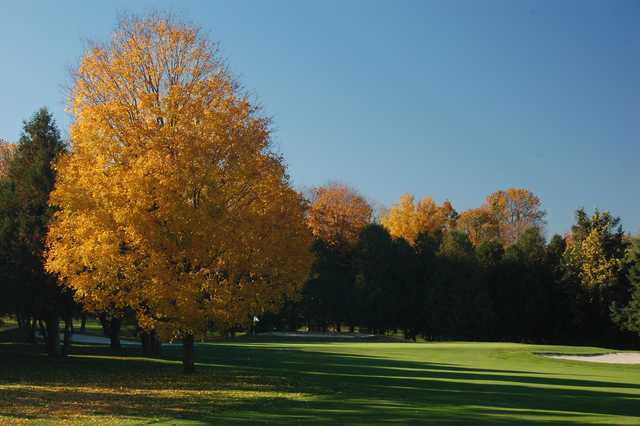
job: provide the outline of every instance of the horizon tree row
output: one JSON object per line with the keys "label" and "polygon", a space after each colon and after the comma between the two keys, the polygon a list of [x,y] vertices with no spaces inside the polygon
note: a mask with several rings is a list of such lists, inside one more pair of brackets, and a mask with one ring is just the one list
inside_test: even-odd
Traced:
{"label": "horizon tree row", "polygon": [[457,214],[448,200],[438,206],[429,196],[417,202],[407,193],[374,223],[371,208],[363,196],[342,184],[333,183],[312,190],[307,220],[314,235],[315,262],[300,299],[290,302],[280,314],[268,316],[262,326],[295,329],[302,325],[321,330],[342,330],[342,325],[378,333],[401,330],[410,338],[421,336],[427,339],[479,339],[542,342],[607,344],[617,346],[637,344],[638,320],[638,240],[624,234],[616,217],[597,210],[590,216],[581,208],[576,213],[576,223],[566,236],[554,235],[547,244],[543,236],[544,214],[539,199],[528,190],[513,188],[489,194],[483,206]]}

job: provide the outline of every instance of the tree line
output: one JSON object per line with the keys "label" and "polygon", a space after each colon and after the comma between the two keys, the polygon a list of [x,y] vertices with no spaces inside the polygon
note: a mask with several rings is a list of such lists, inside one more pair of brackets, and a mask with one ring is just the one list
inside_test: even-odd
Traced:
{"label": "tree line", "polygon": [[289,302],[282,312],[267,317],[261,326],[266,329],[297,329],[302,326],[320,330],[365,330],[372,333],[401,332],[408,338],[422,337],[429,340],[500,340],[543,343],[595,344],[624,347],[638,344],[638,280],[640,241],[623,233],[619,219],[607,212],[596,211],[590,215],[583,209],[576,210],[576,222],[565,236],[555,235],[547,242],[544,237],[544,212],[538,197],[527,189],[513,188],[490,194],[482,206],[458,214],[448,200],[438,206],[429,196],[417,202],[407,193],[398,202],[374,221],[371,208],[365,198],[346,186],[334,183],[311,190],[307,220],[314,237],[313,250],[315,258],[310,275],[298,299]]}
{"label": "tree line", "polygon": [[[145,353],[158,353],[160,341],[177,340],[183,342],[185,372],[194,369],[194,341],[213,329],[222,333],[253,327],[256,316],[261,329],[346,329],[381,333],[401,330],[407,338],[508,340],[540,342],[590,342],[621,346],[632,344],[640,329],[639,243],[623,233],[617,218],[606,212],[579,210],[571,233],[544,241],[544,215],[539,198],[526,189],[509,189],[491,194],[482,206],[458,214],[448,200],[440,205],[428,197],[417,202],[408,194],[376,219],[368,202],[356,191],[342,184],[325,185],[303,194],[292,187],[283,157],[272,148],[270,121],[230,75],[215,45],[201,35],[198,29],[162,16],[123,17],[109,42],[89,45],[72,77],[69,108],[73,118],[68,141],[63,141],[51,114],[43,108],[26,122],[18,144],[0,144],[0,279],[4,296],[0,302],[0,314],[12,314],[29,340],[41,335],[51,356],[68,352],[74,318],[89,313],[99,317],[116,350],[123,320],[136,323]],[[58,342],[61,321],[63,342]]]}

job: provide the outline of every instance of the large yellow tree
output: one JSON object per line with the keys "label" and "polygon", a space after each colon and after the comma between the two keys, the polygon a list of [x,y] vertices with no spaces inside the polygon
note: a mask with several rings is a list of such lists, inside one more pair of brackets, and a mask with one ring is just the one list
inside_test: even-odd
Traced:
{"label": "large yellow tree", "polygon": [[86,51],[76,72],[69,106],[74,119],[70,129],[71,153],[58,164],[58,183],[50,201],[59,209],[48,235],[47,269],[56,273],[88,309],[97,310],[112,307],[134,309],[143,328],[158,330],[164,337],[183,339],[185,371],[193,370],[193,340],[212,322],[220,329],[249,322],[255,315],[278,308],[284,297],[292,295],[307,278],[311,260],[303,197],[292,189],[282,160],[271,148],[269,122],[241,92],[225,68],[216,49],[198,30],[165,17],[154,17],[122,19],[108,44],[96,44]]}

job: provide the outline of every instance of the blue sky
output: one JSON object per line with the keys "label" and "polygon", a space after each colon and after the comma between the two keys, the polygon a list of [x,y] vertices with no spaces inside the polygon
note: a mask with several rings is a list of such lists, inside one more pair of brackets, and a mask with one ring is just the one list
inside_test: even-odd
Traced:
{"label": "blue sky", "polygon": [[107,40],[120,12],[169,11],[197,25],[218,41],[233,73],[274,119],[276,145],[286,158],[295,186],[308,187],[336,180],[347,183],[375,202],[389,206],[404,192],[451,201],[458,211],[478,206],[490,192],[511,187],[526,187],[538,195],[548,213],[547,235],[569,230],[576,207],[607,209],[621,217],[626,230],[640,233],[640,2],[636,1],[402,1],[134,2],[5,2],[0,19],[0,137],[17,140],[22,121],[44,104],[52,110],[64,132],[70,120],[64,111],[68,71],[77,64],[87,39]]}

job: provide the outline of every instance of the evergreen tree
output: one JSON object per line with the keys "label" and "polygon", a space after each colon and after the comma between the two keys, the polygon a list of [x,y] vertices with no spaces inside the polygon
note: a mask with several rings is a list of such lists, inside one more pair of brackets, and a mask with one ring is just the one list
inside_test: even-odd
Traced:
{"label": "evergreen tree", "polygon": [[55,181],[54,162],[66,149],[52,115],[43,107],[24,123],[24,129],[15,151],[9,162],[6,175],[0,186],[0,229],[2,245],[3,269],[6,298],[21,327],[32,332],[36,324],[44,321],[46,327],[41,327],[41,332],[46,338],[47,350],[50,355],[57,355],[59,351],[58,323],[61,316],[66,320],[68,334],[73,306],[70,295],[60,289],[55,277],[45,271],[43,263],[44,240],[54,209],[47,203]]}
{"label": "evergreen tree", "polygon": [[389,233],[383,226],[376,224],[370,224],[364,228],[360,234],[354,257],[354,268],[356,272],[356,290],[358,295],[359,307],[363,324],[372,332],[381,333],[398,326],[398,296],[395,279],[397,274],[394,270],[394,243]]}
{"label": "evergreen tree", "polygon": [[623,261],[628,243],[620,224],[620,219],[607,212],[596,211],[590,217],[582,208],[576,212],[576,223],[573,227],[563,258],[566,271],[566,279],[572,292],[572,316],[577,338],[584,343],[611,345],[620,345],[625,338],[611,318],[611,308],[614,303],[619,304],[627,299],[629,291],[629,284],[624,274]]}
{"label": "evergreen tree", "polygon": [[613,318],[622,328],[640,335],[640,236],[633,240],[626,257],[627,271],[627,278],[631,287],[629,302],[620,309],[616,309],[615,304],[612,309]]}
{"label": "evergreen tree", "polygon": [[428,310],[428,318],[433,328],[433,337],[445,339],[459,338],[468,339],[486,339],[489,335],[493,320],[493,310],[491,301],[485,281],[481,279],[480,266],[471,242],[466,234],[458,231],[450,231],[445,234],[438,252],[436,266],[433,278],[427,289]]}

